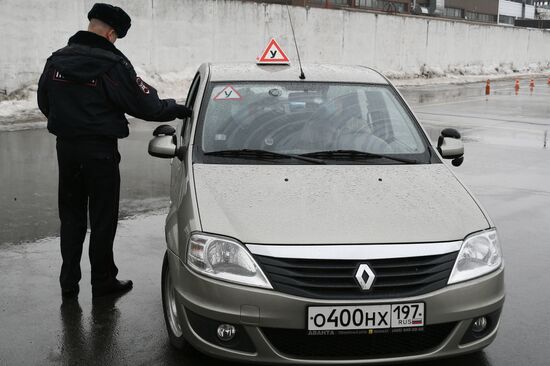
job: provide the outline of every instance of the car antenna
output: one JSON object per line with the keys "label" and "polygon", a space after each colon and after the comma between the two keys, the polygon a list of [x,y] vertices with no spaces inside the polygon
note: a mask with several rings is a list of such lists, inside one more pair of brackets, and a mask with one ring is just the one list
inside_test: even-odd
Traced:
{"label": "car antenna", "polygon": [[295,34],[292,20],[289,8],[288,1],[291,1],[289,0],[288,0],[286,6],[289,19],[293,36],[294,41],[298,58],[299,65],[300,69],[300,75],[299,77],[302,81],[306,78],[302,67],[301,60],[297,43]]}

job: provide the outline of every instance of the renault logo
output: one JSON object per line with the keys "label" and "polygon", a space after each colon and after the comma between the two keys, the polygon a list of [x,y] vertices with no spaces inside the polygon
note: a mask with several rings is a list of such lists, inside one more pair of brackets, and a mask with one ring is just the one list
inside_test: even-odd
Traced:
{"label": "renault logo", "polygon": [[375,278],[375,275],[371,268],[366,264],[361,264],[358,268],[355,277],[359,284],[362,290],[370,290]]}

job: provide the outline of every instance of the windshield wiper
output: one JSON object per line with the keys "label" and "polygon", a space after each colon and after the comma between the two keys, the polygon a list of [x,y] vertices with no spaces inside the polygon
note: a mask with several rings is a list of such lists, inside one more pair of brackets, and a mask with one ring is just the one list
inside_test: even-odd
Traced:
{"label": "windshield wiper", "polygon": [[279,153],[265,150],[255,149],[236,149],[234,150],[224,150],[209,152],[204,153],[204,155],[219,156],[234,157],[243,157],[256,158],[260,157],[267,158],[281,158],[294,159],[316,164],[325,164],[327,163],[323,160],[312,157],[308,157],[300,155]]}
{"label": "windshield wiper", "polygon": [[408,164],[417,164],[420,162],[412,159],[403,158],[380,154],[362,151],[354,150],[329,150],[325,151],[320,151],[303,154],[299,156],[308,157],[313,157],[334,158],[357,159],[386,159],[400,162]]}

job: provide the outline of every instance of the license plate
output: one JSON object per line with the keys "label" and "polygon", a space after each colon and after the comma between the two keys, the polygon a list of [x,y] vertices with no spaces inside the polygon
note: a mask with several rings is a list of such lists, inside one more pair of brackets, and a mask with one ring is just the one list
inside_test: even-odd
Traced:
{"label": "license plate", "polygon": [[368,305],[356,306],[324,306],[308,307],[308,330],[354,330],[377,329],[420,327],[424,326],[425,313],[424,308],[424,303],[406,303],[404,304]]}

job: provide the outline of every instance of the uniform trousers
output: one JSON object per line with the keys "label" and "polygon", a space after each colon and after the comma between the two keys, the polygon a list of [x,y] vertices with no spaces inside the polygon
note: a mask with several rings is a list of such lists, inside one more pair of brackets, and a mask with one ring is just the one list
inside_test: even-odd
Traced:
{"label": "uniform trousers", "polygon": [[60,282],[62,288],[69,289],[77,285],[81,278],[80,262],[88,225],[88,213],[90,226],[89,257],[91,265],[91,286],[109,282],[116,278],[118,271],[114,261],[113,246],[118,220],[120,185],[120,175],[119,171],[120,155],[118,151],[117,140],[103,137],[90,137],[71,139],[58,137],[56,144],[59,169],[59,190],[58,195],[59,215],[61,223],[60,236],[60,243],[62,259]]}

